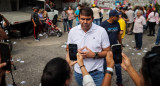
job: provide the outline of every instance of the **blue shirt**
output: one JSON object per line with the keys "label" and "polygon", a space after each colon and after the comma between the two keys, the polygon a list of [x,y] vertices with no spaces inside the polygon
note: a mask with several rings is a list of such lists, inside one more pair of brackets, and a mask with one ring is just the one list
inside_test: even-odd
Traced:
{"label": "blue shirt", "polygon": [[106,20],[103,22],[102,22],[100,26],[102,26],[104,29],[105,27],[105,29],[107,32],[109,37],[110,43],[110,45],[117,44],[118,44],[117,40],[118,42],[118,34],[120,31],[120,26],[118,22],[118,21],[111,24],[112,23],[110,23]]}
{"label": "blue shirt", "polygon": [[[79,15],[79,12],[81,11],[77,10],[75,12],[76,15]],[[76,17],[76,21],[79,21],[78,17]]]}

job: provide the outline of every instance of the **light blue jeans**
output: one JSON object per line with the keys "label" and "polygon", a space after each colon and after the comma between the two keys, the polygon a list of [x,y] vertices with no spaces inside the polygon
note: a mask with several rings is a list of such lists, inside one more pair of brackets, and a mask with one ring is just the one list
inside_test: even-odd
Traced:
{"label": "light blue jeans", "polygon": [[157,46],[160,42],[160,25],[159,28],[156,41],[155,43]]}
{"label": "light blue jeans", "polygon": [[100,19],[94,19],[93,22],[94,23],[97,25],[100,25]]}
{"label": "light blue jeans", "polygon": [[76,26],[80,24],[80,22],[78,21],[76,21]]}
{"label": "light blue jeans", "polygon": [[[104,73],[101,71],[96,71],[89,74],[92,76],[92,77],[96,85],[97,86],[101,86],[102,83],[104,78]],[[83,77],[82,74],[80,74],[76,72],[74,72],[74,74],[76,81],[78,85],[79,86],[83,86],[82,81],[83,81]]]}

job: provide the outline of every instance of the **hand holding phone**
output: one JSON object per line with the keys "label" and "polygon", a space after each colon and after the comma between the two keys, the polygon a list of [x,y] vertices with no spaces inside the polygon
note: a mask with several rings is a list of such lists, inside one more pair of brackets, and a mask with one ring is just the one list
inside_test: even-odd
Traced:
{"label": "hand holding phone", "polygon": [[121,64],[122,62],[122,51],[121,44],[114,44],[116,45],[112,45],[111,49],[112,47],[113,57],[115,64]]}
{"label": "hand holding phone", "polygon": [[69,54],[70,60],[76,61],[77,59],[77,50],[78,52],[77,44],[69,44]]}

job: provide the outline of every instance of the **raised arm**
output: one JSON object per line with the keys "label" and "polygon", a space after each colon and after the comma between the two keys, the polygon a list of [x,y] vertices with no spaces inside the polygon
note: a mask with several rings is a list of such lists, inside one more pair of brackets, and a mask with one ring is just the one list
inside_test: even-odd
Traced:
{"label": "raised arm", "polygon": [[112,75],[113,73],[114,64],[113,55],[111,51],[107,52],[106,60],[107,66],[105,73],[105,76],[103,81],[102,86],[111,86]]}
{"label": "raised arm", "polygon": [[140,77],[138,73],[136,71],[131,64],[131,62],[129,58],[123,53],[122,54],[122,64],[121,65],[123,69],[127,72],[134,82],[136,86],[140,86]]}

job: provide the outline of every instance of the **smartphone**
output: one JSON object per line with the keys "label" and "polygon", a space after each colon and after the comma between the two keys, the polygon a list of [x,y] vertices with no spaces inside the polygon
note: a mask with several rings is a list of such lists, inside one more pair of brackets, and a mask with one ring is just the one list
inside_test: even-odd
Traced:
{"label": "smartphone", "polygon": [[77,44],[69,44],[69,54],[70,60],[76,61],[77,59],[77,50],[78,52]]}
{"label": "smartphone", "polygon": [[113,57],[115,64],[119,64],[122,63],[122,51],[121,44],[115,44],[111,46],[111,48],[113,53]]}
{"label": "smartphone", "polygon": [[2,68],[5,70],[11,71],[11,58],[10,54],[9,45],[5,43],[0,43],[0,49],[1,59],[1,63],[7,62],[6,63],[8,64],[4,67]]}

